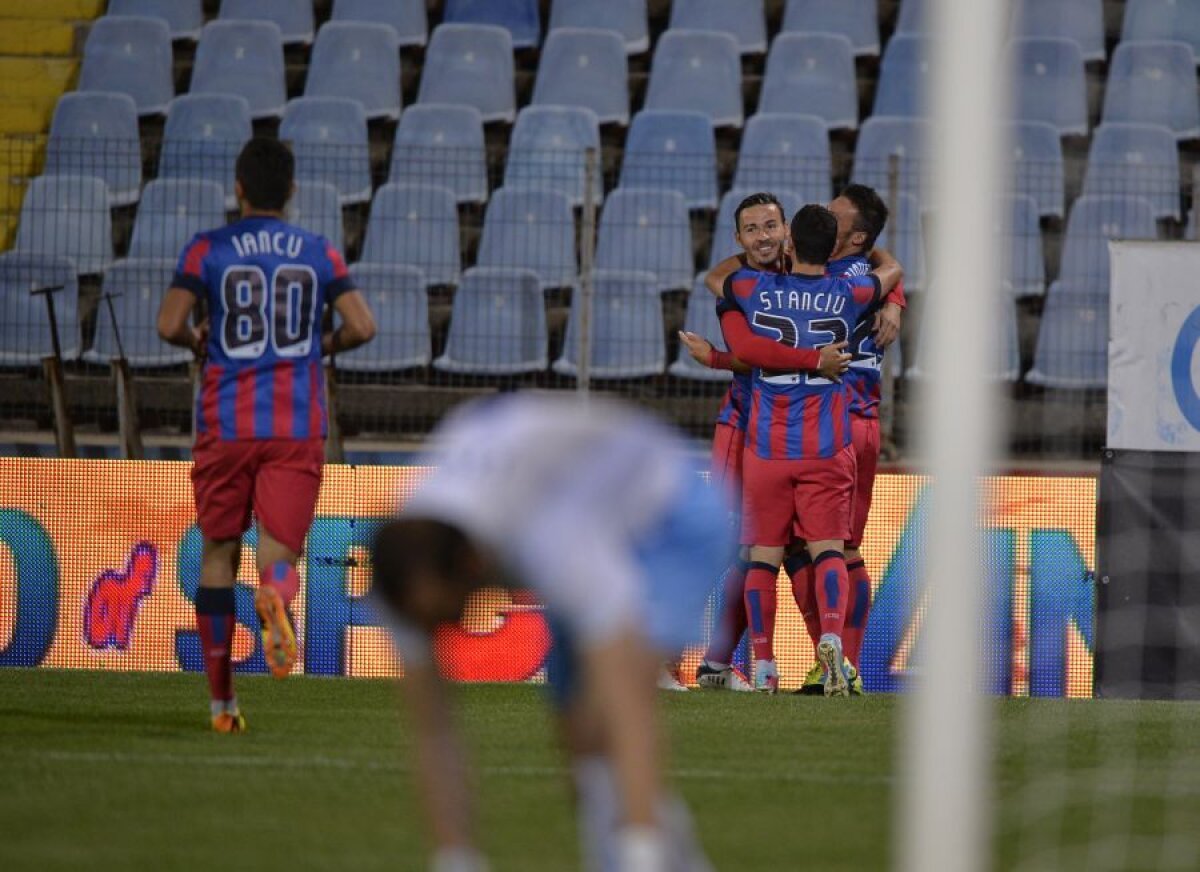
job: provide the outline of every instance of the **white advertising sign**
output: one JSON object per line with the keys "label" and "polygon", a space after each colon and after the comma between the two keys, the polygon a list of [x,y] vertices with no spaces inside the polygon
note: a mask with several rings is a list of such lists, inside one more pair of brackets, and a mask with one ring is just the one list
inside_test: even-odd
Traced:
{"label": "white advertising sign", "polygon": [[1156,451],[1200,451],[1200,244],[1167,242],[1111,242],[1110,247],[1112,274],[1109,353],[1107,446],[1117,449]]}

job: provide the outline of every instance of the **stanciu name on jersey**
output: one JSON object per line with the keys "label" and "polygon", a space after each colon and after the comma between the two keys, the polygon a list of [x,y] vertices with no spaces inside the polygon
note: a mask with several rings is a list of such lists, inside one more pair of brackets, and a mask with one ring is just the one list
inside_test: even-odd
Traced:
{"label": "stanciu name on jersey", "polygon": [[239,257],[244,258],[253,255],[271,254],[292,259],[298,258],[303,248],[303,239],[298,235],[276,231],[272,233],[266,230],[262,230],[255,233],[247,232],[230,236],[230,240]]}
{"label": "stanciu name on jersey", "polygon": [[844,311],[847,298],[844,294],[839,294],[779,289],[775,290],[763,289],[758,292],[758,298],[764,312],[771,312],[777,309],[813,311],[822,312],[833,315],[839,315]]}

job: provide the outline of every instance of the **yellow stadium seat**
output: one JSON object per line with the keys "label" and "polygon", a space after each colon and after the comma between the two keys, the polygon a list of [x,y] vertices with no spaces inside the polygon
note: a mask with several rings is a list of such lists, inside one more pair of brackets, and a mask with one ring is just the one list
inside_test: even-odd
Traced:
{"label": "yellow stadium seat", "polygon": [[57,97],[72,87],[78,68],[78,62],[74,60],[0,57],[0,98]]}
{"label": "yellow stadium seat", "polygon": [[70,56],[75,48],[75,28],[73,24],[57,21],[21,19],[5,19],[0,28],[0,55],[49,56]]}
{"label": "yellow stadium seat", "polygon": [[56,101],[55,97],[34,97],[25,99],[10,97],[0,97],[0,134],[30,134],[47,131]]}
{"label": "yellow stadium seat", "polygon": [[0,18],[36,19],[65,21],[70,20],[94,19],[104,12],[105,0],[1,0],[0,5]]}

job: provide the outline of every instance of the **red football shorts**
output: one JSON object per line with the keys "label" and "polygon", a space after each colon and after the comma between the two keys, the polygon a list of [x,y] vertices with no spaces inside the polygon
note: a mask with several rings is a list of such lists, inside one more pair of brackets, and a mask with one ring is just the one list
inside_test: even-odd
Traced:
{"label": "red football shorts", "polygon": [[752,449],[744,452],[742,544],[766,546],[786,546],[791,542],[793,533],[809,542],[828,540],[846,540],[850,537],[855,485],[855,458],[853,444],[848,444],[831,458],[765,460],[757,456]]}
{"label": "red football shorts", "polygon": [[713,483],[724,488],[736,505],[740,503],[742,483],[743,457],[745,438],[745,431],[724,423],[719,423],[715,426],[712,448],[712,460],[711,471]]}
{"label": "red football shorts", "polygon": [[206,433],[199,437],[193,450],[194,464],[191,474],[200,529],[205,537],[214,540],[238,538],[249,529],[252,513],[271,536],[293,551],[300,552],[312,520],[321,482],[324,451],[324,439],[221,440]]}
{"label": "red football shorts", "polygon": [[863,418],[852,414],[851,418],[852,440],[856,461],[856,481],[851,532],[847,547],[858,548],[862,542],[869,514],[880,452],[880,440],[879,421],[875,418]]}

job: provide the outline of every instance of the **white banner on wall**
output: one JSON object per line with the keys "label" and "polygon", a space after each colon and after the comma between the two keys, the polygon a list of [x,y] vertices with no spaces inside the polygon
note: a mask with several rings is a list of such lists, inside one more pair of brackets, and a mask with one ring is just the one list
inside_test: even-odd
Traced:
{"label": "white banner on wall", "polygon": [[1176,242],[1113,242],[1109,244],[1112,270],[1109,357],[1107,446],[1117,449],[1153,451],[1200,451],[1200,244]]}

